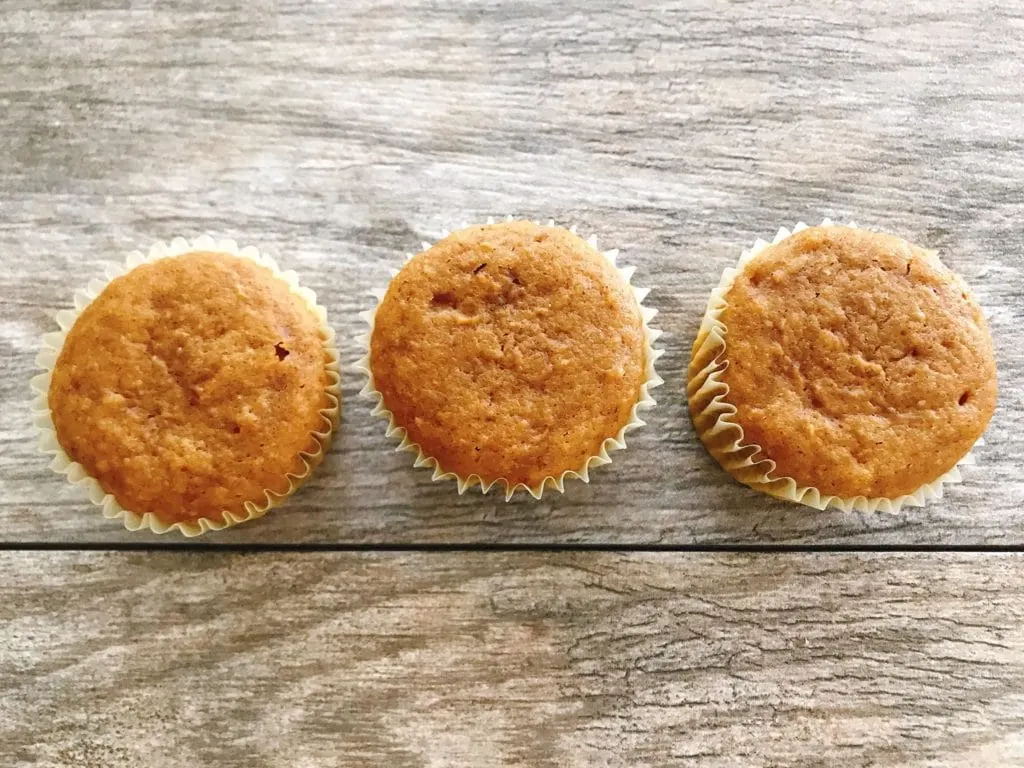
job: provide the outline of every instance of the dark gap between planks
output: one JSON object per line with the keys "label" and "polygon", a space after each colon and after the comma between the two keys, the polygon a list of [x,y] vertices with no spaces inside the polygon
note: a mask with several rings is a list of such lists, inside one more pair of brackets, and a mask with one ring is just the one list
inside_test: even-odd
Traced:
{"label": "dark gap between planks", "polygon": [[596,552],[619,553],[922,553],[1024,553],[1024,544],[1006,545],[914,544],[903,545],[867,544],[653,544],[519,543],[500,544],[482,543],[417,543],[401,544],[367,543],[212,543],[191,542],[171,543],[136,542],[0,542],[0,551],[53,552],[138,552],[142,551],[165,552],[300,553],[390,553],[394,552],[463,553],[491,552],[500,553],[530,552],[549,553]]}

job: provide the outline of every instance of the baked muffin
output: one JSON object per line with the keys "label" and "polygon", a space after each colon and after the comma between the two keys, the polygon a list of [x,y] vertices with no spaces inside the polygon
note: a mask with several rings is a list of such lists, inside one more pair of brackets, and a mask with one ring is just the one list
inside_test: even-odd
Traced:
{"label": "baked muffin", "polygon": [[940,263],[935,254],[896,237],[850,227],[826,225],[781,232],[773,245],[761,243],[743,257],[737,270],[728,270],[712,299],[692,352],[688,388],[689,407],[699,435],[715,458],[737,478],[755,488],[821,508],[895,509],[904,504],[919,504],[940,492],[941,480],[959,479],[955,469],[983,434],[996,406],[997,386],[992,342],[982,312],[961,279]]}
{"label": "baked muffin", "polygon": [[221,528],[259,516],[292,492],[320,461],[339,413],[337,358],[323,312],[310,292],[299,289],[270,262],[247,250],[244,257],[207,239],[191,247],[182,241],[170,256],[141,263],[113,280],[80,312],[63,336],[45,388],[45,406],[54,445],[111,499],[112,511],[133,527],[145,526],[159,532],[175,528],[188,535]]}
{"label": "baked muffin", "polygon": [[479,482],[485,492],[494,484],[504,485],[508,499],[517,488],[526,488],[538,499],[547,484],[562,490],[565,476],[588,478],[589,465],[609,462],[606,451],[623,447],[625,430],[640,424],[636,408],[653,406],[647,389],[659,382],[652,366],[658,354],[650,347],[657,334],[645,325],[654,312],[641,307],[639,296],[608,256],[569,230],[525,221],[507,221],[458,231],[411,258],[391,282],[371,319],[367,357],[361,365],[370,378],[366,391],[379,398],[378,412],[390,418],[389,434],[404,434],[403,446],[419,452],[418,465],[433,465],[436,477],[456,476],[460,492]]}

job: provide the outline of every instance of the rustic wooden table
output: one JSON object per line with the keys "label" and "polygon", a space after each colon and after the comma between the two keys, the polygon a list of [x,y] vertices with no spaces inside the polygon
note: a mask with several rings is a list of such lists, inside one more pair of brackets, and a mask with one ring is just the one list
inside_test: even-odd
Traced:
{"label": "rustic wooden table", "polygon": [[[0,761],[3,766],[253,766],[416,765],[1003,766],[1024,764],[1024,560],[1010,550],[1024,546],[1024,487],[1017,470],[1024,399],[1024,256],[1024,11],[974,0],[958,3],[664,2],[460,0],[448,3],[2,0],[0,11],[0,537]],[[103,264],[154,240],[208,232],[261,246],[318,292],[340,337],[344,366],[345,421],[326,464],[288,506],[259,521],[185,547],[182,539],[129,533],[104,520],[36,455],[28,405],[34,354],[55,313]],[[734,483],[703,453],[687,418],[681,390],[687,353],[709,290],[746,245],[784,225],[827,217],[873,225],[936,248],[973,286],[989,314],[998,350],[1002,398],[974,472],[937,504],[895,515],[824,513],[774,502]],[[395,452],[358,394],[357,314],[406,253],[445,229],[508,213],[578,224],[636,265],[665,333],[658,407],[613,465],[541,502],[457,494]]]}

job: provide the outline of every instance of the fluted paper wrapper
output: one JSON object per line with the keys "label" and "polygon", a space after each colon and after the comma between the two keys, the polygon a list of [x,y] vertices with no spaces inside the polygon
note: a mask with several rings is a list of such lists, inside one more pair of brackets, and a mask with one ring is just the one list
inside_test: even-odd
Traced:
{"label": "fluted paper wrapper", "polygon": [[[718,286],[712,291],[695,344],[688,373],[687,394],[691,416],[699,437],[715,459],[740,482],[765,493],[822,510],[832,507],[847,511],[873,512],[878,511],[896,513],[904,506],[916,507],[942,497],[944,484],[961,482],[961,466],[976,464],[970,451],[948,472],[932,482],[922,485],[912,493],[894,498],[868,497],[843,497],[825,494],[817,488],[799,484],[793,477],[775,475],[776,463],[764,456],[760,445],[745,441],[743,428],[736,419],[737,409],[728,400],[729,388],[720,377],[728,365],[727,338],[728,329],[721,318],[727,304],[727,295],[736,278],[750,261],[767,248],[806,228],[806,223],[799,223],[791,230],[781,228],[771,243],[758,239],[751,248],[743,252],[735,268],[726,269]],[[834,225],[827,218],[821,226]]]}
{"label": "fluted paper wrapper", "polygon": [[[43,347],[36,359],[37,365],[45,371],[32,379],[34,424],[40,432],[39,451],[53,457],[50,466],[53,471],[65,475],[69,482],[83,490],[93,504],[101,507],[104,518],[121,520],[125,528],[132,531],[146,529],[158,534],[175,530],[188,537],[226,528],[261,517],[292,494],[321,462],[340,415],[340,386],[339,361],[334,332],[328,324],[324,308],[318,305],[315,293],[299,285],[296,272],[280,270],[276,262],[253,247],[240,248],[233,240],[217,240],[205,235],[190,242],[180,237],[168,243],[155,243],[146,254],[135,252],[129,254],[124,264],[109,264],[103,278],[90,281],[86,288],[74,292],[74,309],[60,311],[55,318],[61,330],[43,335]],[[245,502],[243,513],[225,511],[222,520],[204,518],[195,521],[167,523],[152,513],[138,514],[125,508],[76,462],[67,455],[58,441],[48,400],[48,393],[53,370],[68,333],[84,309],[116,278],[143,264],[196,251],[225,253],[251,260],[268,269],[305,303],[318,319],[322,328],[328,383],[326,390],[330,406],[321,410],[321,427],[310,434],[317,446],[315,450],[301,453],[303,470],[286,476],[288,483],[285,493],[264,490],[264,498]]]}
{"label": "fluted paper wrapper", "polygon": [[[643,325],[645,345],[645,379],[629,418],[617,434],[604,440],[598,452],[589,458],[578,468],[547,477],[536,485],[513,484],[503,477],[487,481],[475,474],[465,477],[448,471],[433,457],[426,455],[418,444],[410,440],[405,429],[395,422],[393,414],[384,404],[382,395],[375,386],[370,359],[370,346],[377,307],[386,293],[386,287],[372,293],[377,301],[376,307],[360,314],[369,328],[358,337],[365,353],[355,368],[368,378],[360,394],[376,401],[373,414],[387,421],[386,435],[390,438],[397,438],[400,442],[396,450],[410,452],[416,455],[414,466],[432,468],[432,480],[455,479],[459,495],[477,485],[485,495],[494,486],[505,487],[505,501],[509,501],[518,490],[525,490],[536,499],[541,499],[545,488],[552,488],[563,494],[566,479],[576,478],[589,483],[591,468],[611,463],[610,453],[626,448],[626,433],[646,423],[639,416],[639,412],[654,407],[656,403],[649,391],[664,382],[655,371],[655,362],[664,352],[652,346],[663,332],[649,326],[657,311],[642,304],[650,289],[637,288],[630,283],[636,267],[620,267],[616,264],[619,253],[617,249],[600,251],[630,287],[640,309]],[[597,238],[592,236],[585,241],[597,251]],[[432,243],[422,242],[421,250],[432,248]],[[578,234],[575,225],[568,230]],[[407,254],[408,261],[416,254]],[[552,220],[546,226],[556,226]],[[496,223],[492,217],[487,224]],[[399,273],[392,271],[392,278]]]}

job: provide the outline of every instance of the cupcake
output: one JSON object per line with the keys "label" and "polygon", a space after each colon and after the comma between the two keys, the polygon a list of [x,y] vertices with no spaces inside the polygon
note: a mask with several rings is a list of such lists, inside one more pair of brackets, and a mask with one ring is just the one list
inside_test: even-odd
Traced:
{"label": "cupcake", "polygon": [[259,517],[292,493],[320,462],[340,413],[337,355],[325,314],[312,292],[298,286],[294,273],[279,271],[273,261],[250,248],[239,251],[235,243],[203,237],[191,244],[181,239],[129,257],[127,267],[108,270],[109,283],[91,283],[88,292],[76,295],[76,311],[57,315],[62,332],[47,335],[39,361],[47,372],[34,379],[36,421],[42,432],[41,450],[56,455],[52,467],[85,486],[94,502],[130,529],[177,530],[189,537]]}
{"label": "cupcake", "polygon": [[998,398],[992,341],[981,310],[960,278],[940,263],[935,254],[897,237],[824,222],[823,226],[780,231],[771,245],[760,241],[742,256],[736,269],[727,270],[711,298],[693,349],[687,391],[691,415],[700,438],[719,463],[738,480],[760,491],[815,507],[891,511],[941,496],[943,483],[961,479],[956,465],[970,462],[970,449],[979,441],[993,413]]}
{"label": "cupcake", "polygon": [[371,327],[366,339],[367,353],[359,368],[369,377],[364,392],[379,400],[375,412],[389,420],[388,434],[402,436],[401,448],[417,453],[416,465],[434,467],[434,478],[455,477],[459,493],[478,483],[485,494],[495,484],[505,488],[506,501],[520,488],[539,498],[546,486],[563,490],[567,476],[588,480],[590,467],[610,462],[608,452],[625,447],[625,431],[643,424],[636,412],[654,405],[648,389],[661,383],[653,368],[659,353],[651,346],[659,333],[646,325],[655,312],[640,305],[646,293],[630,287],[631,270],[614,267],[615,252],[601,253],[596,245],[563,228],[511,220],[457,231],[413,257],[396,274],[374,310],[365,315]]}

